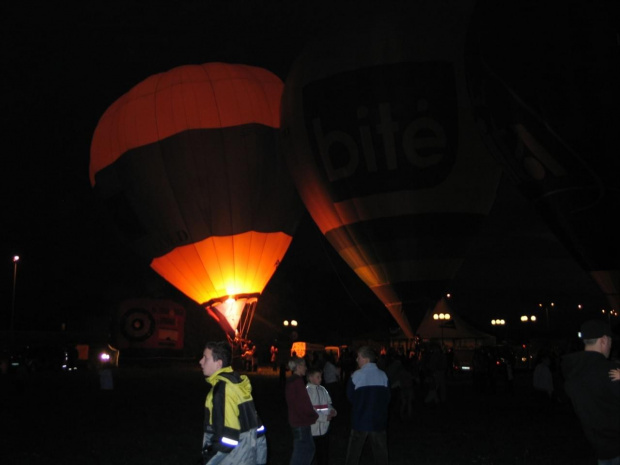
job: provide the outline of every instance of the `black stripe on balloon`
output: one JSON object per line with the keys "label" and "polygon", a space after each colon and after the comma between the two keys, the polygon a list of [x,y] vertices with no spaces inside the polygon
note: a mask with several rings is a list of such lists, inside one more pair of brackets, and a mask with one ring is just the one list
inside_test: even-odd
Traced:
{"label": "black stripe on balloon", "polygon": [[430,303],[434,303],[446,293],[449,288],[452,281],[449,279],[442,279],[440,280],[433,280],[411,281],[395,282],[375,287],[371,290],[385,303],[389,303],[392,299],[387,296],[397,295],[398,302],[402,303],[404,310],[410,309],[427,308]]}
{"label": "black stripe on balloon", "polygon": [[464,258],[471,240],[478,232],[484,216],[470,213],[428,213],[426,214],[408,215],[370,220],[343,226],[326,233],[326,237],[337,251],[350,247],[358,248],[364,257],[368,266],[390,261],[435,258],[441,259]]}
{"label": "black stripe on balloon", "polygon": [[230,236],[252,231],[265,233],[282,232],[292,236],[301,217],[302,206],[285,164],[277,150],[277,129],[257,124],[250,124],[235,127],[188,130],[157,142],[130,150],[95,175],[95,190],[121,237],[145,257],[152,258],[162,256],[179,246],[194,243],[213,236]]}

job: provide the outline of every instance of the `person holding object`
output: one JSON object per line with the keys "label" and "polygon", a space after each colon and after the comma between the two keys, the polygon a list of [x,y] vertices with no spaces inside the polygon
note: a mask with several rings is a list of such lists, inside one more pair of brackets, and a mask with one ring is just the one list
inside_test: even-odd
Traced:
{"label": "person holding object", "polygon": [[620,383],[613,381],[610,372],[618,368],[618,363],[609,360],[612,344],[612,332],[609,324],[601,320],[589,320],[583,324],[579,335],[585,345],[583,351],[565,355],[562,360],[562,368],[565,380],[564,388],[582,425],[584,433],[596,452],[599,465],[620,465]]}
{"label": "person holding object", "polygon": [[292,375],[286,381],[285,394],[288,411],[288,417],[293,435],[293,450],[290,465],[311,465],[315,452],[315,445],[312,435],[311,426],[315,423],[319,416],[312,405],[310,398],[306,389],[304,379],[307,369],[306,362],[303,358],[297,357],[293,357],[288,364],[289,369],[292,371]]}
{"label": "person holding object", "polygon": [[206,343],[200,363],[205,379],[212,387],[207,395],[205,405],[205,416],[202,455],[204,465],[262,465],[267,463],[267,444],[262,423],[256,411],[251,393],[252,387],[247,376],[237,374],[231,367],[232,354],[230,345],[225,341]]}
{"label": "person holding object", "polygon": [[307,378],[308,382],[306,388],[311,402],[318,415],[318,419],[311,427],[312,434],[315,445],[315,460],[312,462],[317,465],[328,465],[329,457],[329,436],[328,436],[330,421],[337,415],[337,411],[333,407],[332,400],[328,391],[325,387],[321,385],[322,377],[321,369],[316,368],[312,368],[307,371]]}

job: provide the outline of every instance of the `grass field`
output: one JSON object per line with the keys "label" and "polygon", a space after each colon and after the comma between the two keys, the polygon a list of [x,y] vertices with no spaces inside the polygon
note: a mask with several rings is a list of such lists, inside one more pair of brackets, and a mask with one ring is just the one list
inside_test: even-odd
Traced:
{"label": "grass field", "polygon": [[[2,438],[0,450],[1,465],[125,465],[198,465],[202,433],[203,405],[207,388],[197,362],[161,362],[119,367],[114,376],[114,391],[101,391],[97,372],[53,373],[6,375],[0,378]],[[388,433],[390,463],[428,465],[442,464],[519,465],[592,465],[596,462],[569,404],[557,404],[551,415],[540,411],[531,403],[528,372],[517,376],[512,394],[499,385],[495,393],[476,393],[468,377],[450,381],[447,403],[433,408],[423,403],[420,396],[416,398],[413,418],[400,419],[396,397],[394,401]],[[288,425],[283,391],[278,377],[270,369],[263,368],[251,375],[257,407],[268,431],[270,465],[289,464],[292,440]],[[331,465],[344,463],[349,423],[347,402],[340,401],[335,405],[340,413],[332,423],[330,437]],[[362,460],[363,465],[372,463],[372,454],[369,450]]]}

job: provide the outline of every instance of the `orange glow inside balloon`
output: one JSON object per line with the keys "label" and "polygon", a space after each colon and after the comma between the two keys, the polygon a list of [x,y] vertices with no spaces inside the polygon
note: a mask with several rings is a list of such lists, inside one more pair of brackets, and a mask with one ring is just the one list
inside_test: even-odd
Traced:
{"label": "orange glow inside balloon", "polygon": [[260,294],[275,271],[290,244],[292,237],[282,232],[262,233],[252,231],[245,233],[223,237],[211,237],[195,243],[176,248],[167,254],[152,261],[151,266],[156,272],[186,295],[199,303],[206,303],[215,299],[244,294]]}

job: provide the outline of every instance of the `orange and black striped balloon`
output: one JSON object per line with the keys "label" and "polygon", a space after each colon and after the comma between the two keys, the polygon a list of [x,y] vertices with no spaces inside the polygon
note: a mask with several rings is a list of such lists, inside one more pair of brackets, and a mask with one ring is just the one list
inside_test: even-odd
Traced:
{"label": "orange and black striped balloon", "polygon": [[468,245],[492,206],[500,172],[498,166],[487,153],[474,124],[464,80],[464,40],[470,6],[469,2],[450,3],[430,1],[402,4],[403,10],[384,15],[377,9],[370,18],[351,15],[357,23],[340,24],[337,32],[318,39],[294,64],[285,84],[282,107],[282,142],[292,174],[303,201],[317,225],[341,256],[386,306],[407,336],[413,337],[411,322],[422,318],[427,306],[443,294],[465,257]]}
{"label": "orange and black striped balloon", "polygon": [[110,106],[99,121],[91,145],[90,179],[95,190],[104,201],[120,234],[137,252],[151,260],[151,267],[169,282],[198,303],[210,304],[238,296],[256,296],[261,293],[287,250],[300,217],[302,207],[288,173],[278,154],[277,137],[280,121],[280,105],[283,83],[278,77],[264,69],[240,64],[208,63],[183,66],[150,77],[137,85]]}

